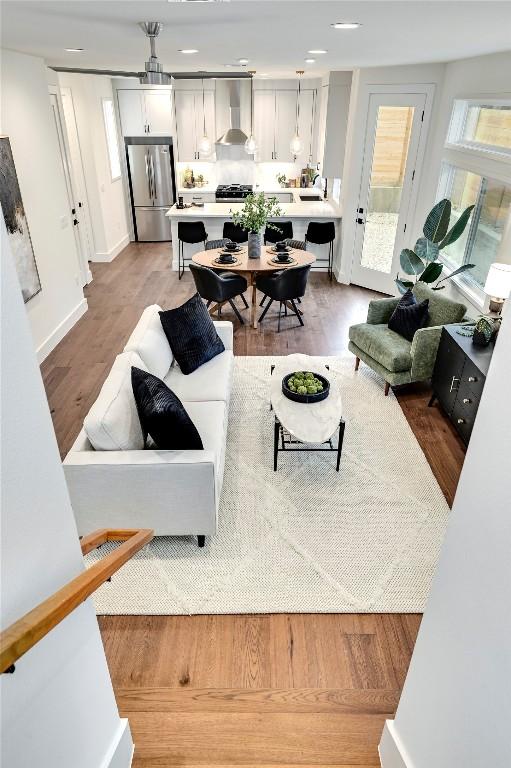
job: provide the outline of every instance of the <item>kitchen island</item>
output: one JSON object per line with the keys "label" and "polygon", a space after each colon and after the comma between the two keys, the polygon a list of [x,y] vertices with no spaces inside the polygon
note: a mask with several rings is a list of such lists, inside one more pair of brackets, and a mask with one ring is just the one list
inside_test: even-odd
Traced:
{"label": "kitchen island", "polygon": [[[336,239],[334,245],[334,272],[336,274],[339,262],[341,243],[341,209],[337,204],[329,200],[313,201],[300,201],[298,195],[294,194],[295,201],[287,203],[283,202],[279,203],[282,215],[269,221],[277,223],[279,219],[287,221],[292,221],[294,238],[298,240],[304,240],[309,222],[314,221],[333,221],[336,229]],[[205,202],[204,206],[179,209],[174,205],[165,214],[171,219],[172,241],[174,245],[172,267],[176,272],[178,268],[178,222],[183,221],[203,221],[210,240],[222,238],[223,228],[224,223],[231,220],[232,213],[243,209],[243,203],[229,203]],[[316,257],[315,267],[327,272],[328,254],[328,245],[315,245],[311,243],[307,247]],[[204,249],[202,244],[194,245],[185,245],[185,257],[188,261],[194,253]],[[285,190],[298,193],[300,190]]]}

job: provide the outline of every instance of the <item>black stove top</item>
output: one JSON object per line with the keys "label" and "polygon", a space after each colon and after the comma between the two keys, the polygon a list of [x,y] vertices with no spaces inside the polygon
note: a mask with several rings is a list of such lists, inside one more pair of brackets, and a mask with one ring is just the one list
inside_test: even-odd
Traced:
{"label": "black stove top", "polygon": [[229,184],[231,185],[219,185],[216,190],[216,199],[228,202],[240,201],[244,199],[253,192],[253,185]]}

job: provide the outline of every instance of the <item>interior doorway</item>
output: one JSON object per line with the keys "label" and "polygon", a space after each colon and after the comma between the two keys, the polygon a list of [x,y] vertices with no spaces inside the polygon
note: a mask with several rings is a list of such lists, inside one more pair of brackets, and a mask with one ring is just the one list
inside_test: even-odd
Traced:
{"label": "interior doorway", "polygon": [[414,213],[418,179],[418,168],[425,141],[424,121],[427,97],[425,93],[372,93],[369,97],[368,112],[359,198],[356,215],[356,231],[354,241],[354,252],[351,281],[356,284],[386,293],[395,293],[394,280],[399,270],[399,253],[405,245],[407,231]]}

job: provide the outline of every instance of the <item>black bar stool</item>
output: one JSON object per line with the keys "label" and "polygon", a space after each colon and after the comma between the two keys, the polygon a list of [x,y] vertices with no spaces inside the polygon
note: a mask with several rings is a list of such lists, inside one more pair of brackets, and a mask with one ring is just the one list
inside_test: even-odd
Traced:
{"label": "black bar stool", "polygon": [[[184,244],[196,244],[202,242],[204,243],[204,249],[206,249],[206,243],[208,236],[203,221],[197,221],[193,222],[178,222],[178,268],[179,280],[182,279],[185,269]],[[186,259],[188,263],[192,259]]]}
{"label": "black bar stool", "polygon": [[308,226],[305,238],[306,244],[311,243],[320,245],[329,244],[328,257],[328,275],[330,280],[332,280],[333,274],[333,265],[334,243],[336,234],[334,222],[310,222]]}
{"label": "black bar stool", "polygon": [[248,241],[248,232],[238,225],[237,225],[232,222],[228,221],[224,223],[223,230],[223,238],[229,239],[238,244],[244,243]]}
{"label": "black bar stool", "polygon": [[293,238],[293,226],[291,221],[277,221],[272,224],[279,229],[277,229],[267,226],[264,233],[264,244],[274,244],[281,241]]}

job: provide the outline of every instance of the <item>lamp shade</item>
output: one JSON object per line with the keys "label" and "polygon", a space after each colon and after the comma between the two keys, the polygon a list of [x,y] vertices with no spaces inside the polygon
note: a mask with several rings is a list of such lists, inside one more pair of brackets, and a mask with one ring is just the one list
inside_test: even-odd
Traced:
{"label": "lamp shade", "polygon": [[485,294],[498,299],[507,299],[511,293],[511,264],[497,263],[492,263],[489,269],[484,289]]}

